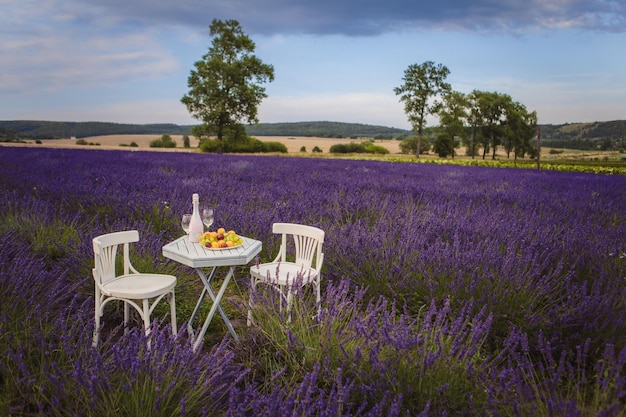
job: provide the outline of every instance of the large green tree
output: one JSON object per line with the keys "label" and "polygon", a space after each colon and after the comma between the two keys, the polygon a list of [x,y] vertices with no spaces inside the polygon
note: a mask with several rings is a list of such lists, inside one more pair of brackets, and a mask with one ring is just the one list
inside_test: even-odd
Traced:
{"label": "large green tree", "polygon": [[466,122],[468,118],[468,111],[469,103],[466,95],[456,91],[450,91],[444,95],[442,104],[438,113],[440,121],[437,138],[434,146],[434,150],[439,156],[444,157],[451,155],[454,159],[455,149],[460,145],[456,138],[460,139],[463,143],[467,143],[467,135]]}
{"label": "large green tree", "polygon": [[506,117],[504,146],[507,153],[507,158],[510,158],[510,153],[513,152],[516,161],[518,157],[523,157],[527,153],[535,155],[536,148],[531,143],[531,139],[536,138],[537,132],[537,116],[536,112],[529,112],[523,104],[511,101],[506,107],[505,112]]}
{"label": "large green tree", "polygon": [[203,122],[203,131],[213,133],[217,138],[219,152],[222,148],[222,141],[227,130],[243,123],[258,123],[258,107],[263,98],[267,97],[265,90],[260,84],[274,80],[274,66],[265,64],[254,54],[255,44],[243,31],[236,19],[223,21],[215,19],[210,26],[210,34],[213,38],[211,47],[201,60],[196,62],[188,80],[189,91],[181,100],[193,117]]}
{"label": "large green tree", "polygon": [[395,94],[400,96],[400,100],[404,103],[405,112],[414,130],[417,134],[418,140],[416,156],[419,157],[423,132],[426,125],[426,117],[437,112],[439,108],[440,103],[437,97],[446,93],[452,88],[445,81],[450,72],[447,67],[441,64],[436,65],[431,61],[427,61],[421,64],[414,64],[409,66],[405,71],[402,85],[393,89]]}
{"label": "large green tree", "polygon": [[491,148],[492,152],[492,159],[495,159],[497,147],[502,144],[503,139],[506,133],[504,126],[506,122],[506,109],[513,102],[510,96],[496,92],[473,91],[473,93],[477,99],[478,110],[482,119],[481,134],[477,137],[483,146],[483,152],[482,156],[484,160],[487,153]]}
{"label": "large green tree", "polygon": [[467,96],[468,114],[467,112],[468,117],[467,121],[469,126],[470,132],[464,143],[468,148],[467,153],[474,159],[477,154],[477,146],[482,143],[483,143],[481,126],[483,125],[484,121],[480,105],[480,97],[482,92],[478,90],[474,90]]}

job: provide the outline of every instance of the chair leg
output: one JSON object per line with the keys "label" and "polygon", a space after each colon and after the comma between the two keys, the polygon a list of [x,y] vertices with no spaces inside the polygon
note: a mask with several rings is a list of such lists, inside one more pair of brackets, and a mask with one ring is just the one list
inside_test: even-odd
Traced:
{"label": "chair leg", "polygon": [[124,301],[124,334],[127,334],[129,330],[128,326],[129,324],[130,311],[130,307],[128,303]]}
{"label": "chair leg", "polygon": [[93,348],[97,346],[99,341],[100,323],[100,296],[97,290],[96,293],[95,301],[94,316],[94,328],[92,344]]}
{"label": "chair leg", "polygon": [[256,289],[256,283],[253,277],[251,275],[251,281],[249,298],[248,307],[247,322],[247,326],[249,327],[253,324],[252,309],[252,297],[253,293]]}
{"label": "chair leg", "polygon": [[315,281],[316,293],[317,313],[317,318],[319,318],[319,316],[321,313],[321,296],[320,283],[318,280],[316,283]]}
{"label": "chair leg", "polygon": [[175,299],[175,295],[174,291],[172,291],[169,298],[170,305],[171,311],[171,315],[172,333],[175,337],[177,334],[177,325],[176,314]]}
{"label": "chair leg", "polygon": [[249,327],[253,324],[252,311],[252,301],[250,297],[249,302],[247,318],[247,326]]}
{"label": "chair leg", "polygon": [[291,310],[293,299],[293,290],[290,288],[286,288],[287,296],[287,303],[286,307],[287,319],[287,323],[291,323],[292,316],[291,314]]}
{"label": "chair leg", "polygon": [[147,299],[143,299],[143,317],[145,333],[146,337],[148,337],[150,332],[150,315],[149,300]]}

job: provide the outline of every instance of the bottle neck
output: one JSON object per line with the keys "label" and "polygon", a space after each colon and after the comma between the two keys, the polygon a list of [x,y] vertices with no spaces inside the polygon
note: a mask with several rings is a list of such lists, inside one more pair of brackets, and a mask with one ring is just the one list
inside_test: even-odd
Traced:
{"label": "bottle neck", "polygon": [[194,193],[192,197],[192,201],[193,211],[195,213],[199,212],[199,195]]}

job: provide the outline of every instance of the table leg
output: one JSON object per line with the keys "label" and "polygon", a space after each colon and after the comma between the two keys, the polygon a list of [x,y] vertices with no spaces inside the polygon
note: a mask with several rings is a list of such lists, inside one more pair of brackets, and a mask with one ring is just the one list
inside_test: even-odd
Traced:
{"label": "table leg", "polygon": [[[221,300],[228,284],[230,280],[234,275],[235,267],[230,267],[227,275],[217,295],[213,291],[211,285],[207,286],[207,291],[212,300],[217,307],[217,309],[230,332],[236,340],[238,337],[229,319],[224,311],[221,306]],[[209,315],[212,317],[210,312]]]}
{"label": "table leg", "polygon": [[196,269],[205,287],[199,299],[191,319],[190,320],[190,324],[196,313],[206,294],[208,293],[213,302],[213,303],[200,332],[195,339],[193,347],[195,351],[202,341],[210,323],[216,311],[219,311],[221,316],[230,332],[236,340],[238,337],[230,321],[220,305],[221,300],[224,294],[228,284],[234,273],[235,267],[230,267],[228,273],[223,282],[217,295],[212,291],[211,282],[215,275],[217,268],[213,268],[208,279],[204,273],[200,268]]}
{"label": "table leg", "polygon": [[217,267],[212,268],[212,269],[208,279],[204,273],[200,268],[196,269],[200,277],[203,284],[203,288],[200,296],[192,313],[188,322],[188,332],[192,338],[192,339],[196,339],[195,332],[193,326],[193,322],[197,315],[204,299],[207,293],[207,287],[211,287],[209,283],[215,275],[217,270]]}

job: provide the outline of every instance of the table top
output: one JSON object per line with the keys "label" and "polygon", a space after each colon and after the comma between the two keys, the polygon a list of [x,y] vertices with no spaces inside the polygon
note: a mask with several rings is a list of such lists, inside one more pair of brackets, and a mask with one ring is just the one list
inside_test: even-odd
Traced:
{"label": "table top", "polygon": [[262,249],[262,242],[257,240],[241,236],[243,243],[236,247],[216,250],[204,247],[199,243],[190,243],[186,235],[185,235],[163,246],[162,251],[163,256],[176,261],[182,264],[195,268],[223,266],[229,266],[244,265],[250,262]]}

